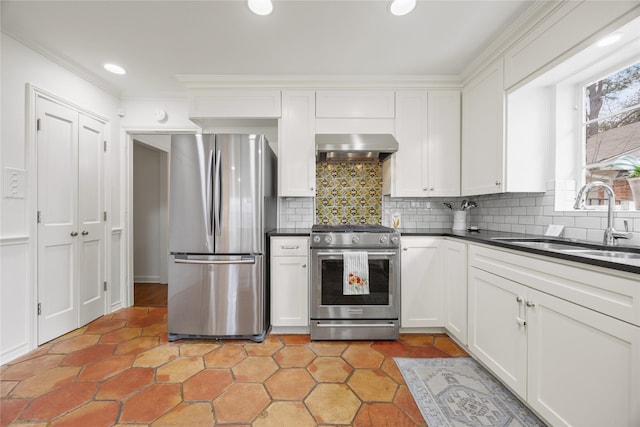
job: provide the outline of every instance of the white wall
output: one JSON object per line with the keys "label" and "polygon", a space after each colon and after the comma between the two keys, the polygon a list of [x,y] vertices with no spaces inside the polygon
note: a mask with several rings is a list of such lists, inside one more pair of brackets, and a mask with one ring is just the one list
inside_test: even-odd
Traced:
{"label": "white wall", "polygon": [[[180,130],[194,132],[199,130],[200,128],[188,119],[188,106],[186,92],[184,97],[172,97],[152,99],[123,99],[121,105],[120,113],[122,116],[121,126],[126,130],[143,130],[162,133],[164,130],[168,133],[175,133]],[[167,114],[165,120],[157,121],[155,113],[159,111],[163,111]]]}
{"label": "white wall", "polygon": [[[167,153],[137,142],[134,145],[133,182],[133,227],[134,283],[167,283],[166,265],[167,261],[167,235],[168,223],[167,219],[168,187],[167,178],[168,168]],[[163,136],[165,140],[169,140],[169,136]]]}
{"label": "white wall", "polygon": [[[35,171],[31,169],[32,155],[26,130],[27,106],[26,84],[30,84],[85,109],[111,120],[107,135],[110,142],[108,178],[114,181],[107,204],[110,214],[110,223],[119,226],[121,222],[120,206],[117,202],[120,197],[119,174],[119,155],[120,151],[119,136],[120,121],[117,115],[119,100],[115,97],[7,36],[1,34],[1,85],[2,89],[0,109],[2,127],[0,131],[0,167],[3,176],[5,167],[23,169],[26,173],[26,194],[24,198],[0,198],[0,363],[5,363],[36,347],[35,309],[37,301],[35,290],[35,237],[31,230],[35,223],[34,217],[36,196],[30,188],[29,182],[35,182]],[[120,255],[118,248],[108,248],[108,253]]]}

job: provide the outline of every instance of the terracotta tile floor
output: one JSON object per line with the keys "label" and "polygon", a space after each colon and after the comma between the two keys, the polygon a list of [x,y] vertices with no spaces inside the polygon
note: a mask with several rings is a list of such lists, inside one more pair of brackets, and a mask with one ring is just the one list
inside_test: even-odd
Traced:
{"label": "terracotta tile floor", "polygon": [[447,335],[407,334],[397,341],[359,342],[311,342],[308,335],[271,335],[261,344],[238,340],[222,341],[185,340],[169,343],[166,336],[167,307],[133,307],[105,316],[84,327],[44,345],[27,355],[0,368],[0,425],[31,426],[203,426],[224,425],[251,426],[425,426],[424,422],[392,357],[446,357],[467,356]]}

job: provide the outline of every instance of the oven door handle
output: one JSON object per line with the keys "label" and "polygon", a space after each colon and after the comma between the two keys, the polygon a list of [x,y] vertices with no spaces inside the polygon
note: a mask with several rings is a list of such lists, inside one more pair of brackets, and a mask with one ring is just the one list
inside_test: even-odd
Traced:
{"label": "oven door handle", "polygon": [[[369,256],[396,256],[398,252],[367,252],[368,257]],[[341,251],[339,252],[318,252],[314,255],[321,256],[343,255],[342,254],[346,251]]]}
{"label": "oven door handle", "polygon": [[316,325],[321,328],[337,328],[368,327],[388,327],[392,328],[397,326],[393,322],[387,323],[348,323],[343,324],[329,323],[321,323],[320,321],[316,321]]}

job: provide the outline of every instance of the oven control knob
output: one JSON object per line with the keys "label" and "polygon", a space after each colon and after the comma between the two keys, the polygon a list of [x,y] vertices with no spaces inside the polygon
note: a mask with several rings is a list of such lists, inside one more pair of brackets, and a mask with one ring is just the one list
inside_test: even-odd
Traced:
{"label": "oven control knob", "polygon": [[326,244],[330,244],[332,241],[332,237],[331,235],[327,235],[324,237],[324,241]]}
{"label": "oven control knob", "polygon": [[380,237],[380,243],[385,244],[383,243],[387,243],[388,239],[389,238],[385,235],[384,235]]}
{"label": "oven control knob", "polygon": [[392,236],[391,238],[391,242],[394,244],[398,244],[399,240],[399,237],[397,236]]}
{"label": "oven control knob", "polygon": [[358,236],[353,236],[352,239],[352,243],[354,243],[354,244],[359,242],[360,241],[360,237]]}
{"label": "oven control knob", "polygon": [[321,239],[319,235],[318,237],[317,235],[313,237],[313,242],[316,243],[320,243]]}

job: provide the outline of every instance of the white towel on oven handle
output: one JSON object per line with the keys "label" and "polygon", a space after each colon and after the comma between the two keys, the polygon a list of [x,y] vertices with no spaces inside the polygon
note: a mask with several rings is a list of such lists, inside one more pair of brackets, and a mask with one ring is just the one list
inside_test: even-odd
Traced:
{"label": "white towel on oven handle", "polygon": [[343,295],[369,295],[369,269],[367,252],[361,251],[343,252],[343,268],[344,272],[343,285]]}

